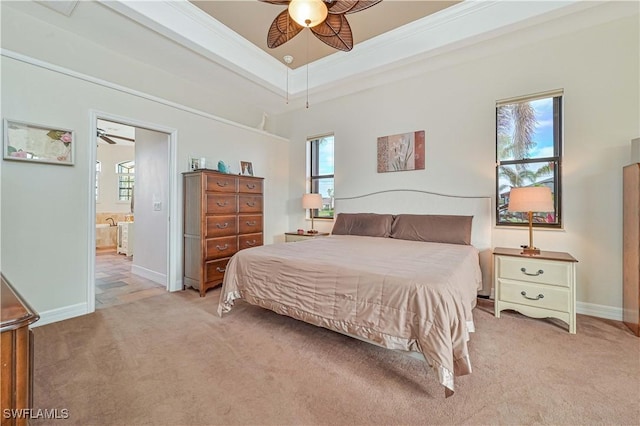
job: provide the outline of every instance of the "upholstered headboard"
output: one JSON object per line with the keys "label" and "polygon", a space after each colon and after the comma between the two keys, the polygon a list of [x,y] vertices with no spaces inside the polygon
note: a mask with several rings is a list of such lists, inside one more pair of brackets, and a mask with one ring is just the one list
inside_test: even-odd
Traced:
{"label": "upholstered headboard", "polygon": [[400,190],[387,190],[349,197],[335,197],[335,213],[363,213],[396,214],[417,214],[473,216],[471,236],[471,244],[480,251],[480,264],[483,275],[483,289],[478,293],[489,296],[492,284],[492,265],[491,246],[492,242],[491,205],[492,198],[488,196],[462,196],[415,190],[398,189]]}

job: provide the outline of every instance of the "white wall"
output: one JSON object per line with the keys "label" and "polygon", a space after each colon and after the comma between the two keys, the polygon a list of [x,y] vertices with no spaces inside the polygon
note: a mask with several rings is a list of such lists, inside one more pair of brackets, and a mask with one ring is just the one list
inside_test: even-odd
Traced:
{"label": "white wall", "polygon": [[132,272],[166,285],[167,271],[167,253],[169,190],[169,135],[154,131],[136,128],[136,147],[135,151],[136,173],[134,190],[135,194],[133,240],[133,257]]}
{"label": "white wall", "polygon": [[[419,75],[332,101],[314,104],[311,96],[311,108],[277,118],[278,131],[288,135],[291,141],[290,218],[289,229],[303,228],[304,212],[300,207],[300,197],[305,191],[305,141],[308,136],[335,132],[335,175],[336,197],[346,197],[385,189],[406,188],[467,195],[495,195],[495,100],[555,89],[564,88],[564,149],[563,194],[564,230],[535,231],[536,245],[546,250],[567,251],[579,260],[577,297],[581,311],[621,317],[622,277],[621,167],[629,161],[629,141],[640,134],[639,38],[638,19],[637,15],[547,39],[547,34],[558,34],[562,20],[486,42],[413,65],[426,70]],[[426,130],[426,170],[378,174],[376,170],[376,137],[417,130]],[[493,229],[493,246],[517,247],[528,241],[525,229]],[[316,220],[316,229],[330,230],[331,223],[319,224]],[[519,46],[518,39],[543,39]]]}
{"label": "white wall", "polygon": [[96,204],[96,213],[129,213],[130,209],[130,201],[119,201],[118,196],[118,176],[116,172],[116,164],[126,161],[131,161],[135,159],[135,147],[124,145],[113,145],[98,143],[96,156],[97,160],[101,162],[101,171],[98,175],[98,198]]}
{"label": "white wall", "polygon": [[[222,159],[233,165],[243,160],[253,161],[255,174],[265,178],[265,244],[278,240],[287,229],[286,206],[288,195],[288,142],[284,139],[212,116],[205,111],[190,109],[109,86],[87,77],[51,68],[47,62],[34,62],[28,57],[15,59],[4,54],[0,59],[2,116],[11,119],[75,130],[75,166],[65,166],[3,161],[1,170],[0,231],[1,235],[2,271],[24,297],[43,317],[39,324],[87,313],[88,287],[94,278],[89,275],[89,262],[95,246],[92,210],[94,199],[90,181],[93,169],[91,147],[95,137],[90,115],[92,110],[129,119],[133,122],[155,123],[160,128],[175,129],[177,135],[176,168],[170,172],[178,184],[172,200],[178,207],[178,216],[170,219],[176,222],[175,249],[177,267],[171,278],[181,281],[181,207],[182,194],[181,173],[187,170],[188,156],[193,153],[215,160]],[[59,41],[61,51],[67,51],[69,36],[47,23],[13,13],[8,15],[2,2],[2,46],[21,46],[18,53],[38,55],[43,54],[39,43],[55,50]],[[119,82],[135,89],[145,81],[146,89],[153,89],[142,76],[156,75],[155,83],[169,85],[171,81],[161,70],[145,67],[141,74],[139,65],[119,70]],[[101,59],[92,67],[91,62],[96,53],[78,51],[85,71],[95,69],[97,74],[104,63],[120,63],[121,56],[108,51],[97,51]],[[181,101],[199,103],[207,92],[187,84],[179,84]],[[228,100],[235,116],[240,111],[237,100]],[[247,106],[248,115],[254,112]]]}

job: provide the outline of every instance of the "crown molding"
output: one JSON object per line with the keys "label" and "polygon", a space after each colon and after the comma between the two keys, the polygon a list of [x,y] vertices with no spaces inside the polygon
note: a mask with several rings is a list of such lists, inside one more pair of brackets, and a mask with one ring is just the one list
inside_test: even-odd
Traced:
{"label": "crown molding", "polygon": [[[289,96],[292,106],[300,106],[306,93],[314,94],[314,102],[354,92],[385,81],[390,81],[409,76],[434,64],[436,57],[480,42],[539,25],[572,15],[582,16],[556,26],[560,28],[547,33],[540,31],[526,39],[519,39],[511,43],[531,42],[533,38],[542,39],[617,17],[638,13],[637,2],[572,0],[550,1],[468,0],[356,45],[350,53],[340,51],[309,64],[307,81],[307,66],[289,70]],[[108,1],[100,0],[102,4],[256,83],[281,97],[287,89],[283,77],[287,67],[186,0],[160,0],[152,2]],[[591,9],[591,13],[580,13]]]}

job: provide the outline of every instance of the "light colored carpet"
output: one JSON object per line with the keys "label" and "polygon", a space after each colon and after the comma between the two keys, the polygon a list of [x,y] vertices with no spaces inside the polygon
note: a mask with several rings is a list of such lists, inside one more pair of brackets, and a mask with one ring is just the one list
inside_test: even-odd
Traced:
{"label": "light colored carpet", "polygon": [[499,319],[494,318],[492,301],[480,299],[475,312],[476,329],[469,344],[474,373],[456,379],[456,394],[447,400],[433,373],[418,360],[254,307],[241,302],[222,319],[215,314],[220,289],[215,289],[202,298],[192,291],[166,294],[105,309],[86,316],[35,328],[35,409],[69,409],[69,420],[34,420],[33,424],[175,425],[218,424],[350,424],[470,424],[635,425],[640,419],[640,340],[618,322],[578,315],[577,334],[571,336],[561,322],[531,319],[508,311]]}

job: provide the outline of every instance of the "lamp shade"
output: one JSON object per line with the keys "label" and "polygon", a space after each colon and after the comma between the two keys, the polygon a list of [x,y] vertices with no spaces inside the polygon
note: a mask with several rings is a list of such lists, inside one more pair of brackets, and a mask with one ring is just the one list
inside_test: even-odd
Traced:
{"label": "lamp shade", "polygon": [[303,195],[302,202],[302,207],[305,209],[318,209],[322,208],[323,204],[322,195],[315,193],[308,193]]}
{"label": "lamp shade", "polygon": [[317,26],[325,20],[328,14],[328,10],[324,1],[320,0],[291,0],[288,7],[289,14],[293,20],[303,27],[309,27],[309,28]]}
{"label": "lamp shade", "polygon": [[520,187],[511,189],[509,198],[508,211],[513,212],[549,212],[555,210],[550,187],[540,186],[538,187]]}

